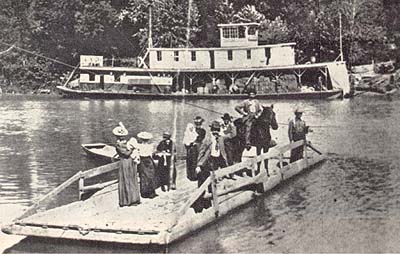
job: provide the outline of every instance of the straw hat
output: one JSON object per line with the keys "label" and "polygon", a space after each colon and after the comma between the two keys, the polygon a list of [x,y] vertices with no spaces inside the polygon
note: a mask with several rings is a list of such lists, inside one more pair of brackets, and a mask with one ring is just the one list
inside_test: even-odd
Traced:
{"label": "straw hat", "polygon": [[115,127],[112,131],[113,134],[118,137],[123,137],[128,135],[128,131],[124,128],[120,126],[116,126],[118,127]]}
{"label": "straw hat", "polygon": [[296,107],[295,111],[293,112],[296,114],[302,114],[304,112],[302,108],[300,107]]}
{"label": "straw hat", "polygon": [[166,130],[163,134],[163,138],[170,138],[171,137],[171,133],[167,131]]}
{"label": "straw hat", "polygon": [[139,138],[143,140],[148,140],[152,139],[153,135],[151,133],[147,132],[141,132],[136,136]]}

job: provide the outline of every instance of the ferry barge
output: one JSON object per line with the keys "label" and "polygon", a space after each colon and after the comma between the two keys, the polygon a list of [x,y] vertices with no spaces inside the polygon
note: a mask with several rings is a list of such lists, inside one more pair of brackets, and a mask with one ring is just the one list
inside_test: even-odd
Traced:
{"label": "ferry barge", "polygon": [[78,66],[75,71],[79,71],[79,78],[72,80],[73,72],[65,85],[56,87],[65,97],[82,98],[115,98],[172,99],[176,98],[205,99],[240,99],[245,97],[246,91],[249,87],[257,89],[257,98],[270,99],[323,99],[342,96],[350,92],[350,84],[345,62],[341,61],[335,62],[296,64],[295,59],[295,43],[288,43],[265,45],[259,41],[258,31],[259,23],[240,23],[236,24],[219,24],[220,38],[220,47],[204,48],[156,48],[150,43],[144,56],[136,58],[136,63],[129,66],[117,66],[116,61],[105,59],[101,56],[82,55]]}
{"label": "ferry barge", "polygon": [[[211,176],[198,188],[197,183],[188,181],[182,172],[185,172],[183,162],[177,165],[178,173],[177,190],[168,192],[157,192],[159,196],[153,199],[141,199],[141,205],[120,208],[118,204],[118,184],[116,180],[97,183],[93,181],[96,177],[119,169],[119,161],[85,171],[80,171],[56,188],[35,203],[9,225],[3,227],[2,232],[9,234],[64,239],[84,240],[133,244],[151,244],[166,245],[184,237],[215,221],[239,207],[244,205],[264,192],[271,190],[281,183],[307,169],[315,167],[326,159],[326,155],[315,148],[309,143],[301,140],[283,146],[271,148],[269,152],[246,160],[240,163],[212,172]],[[52,208],[48,205],[62,192],[78,182],[79,200],[62,206]],[[201,197],[211,199],[213,205],[199,213],[195,213],[192,206],[196,200]],[[304,146],[304,158],[288,164],[285,159],[291,150],[300,146]],[[257,174],[257,165],[260,161],[262,169],[265,158],[269,160],[269,177],[265,169]],[[85,193],[97,191],[94,195],[84,200]],[[236,180],[223,178],[232,174],[236,174]]]}

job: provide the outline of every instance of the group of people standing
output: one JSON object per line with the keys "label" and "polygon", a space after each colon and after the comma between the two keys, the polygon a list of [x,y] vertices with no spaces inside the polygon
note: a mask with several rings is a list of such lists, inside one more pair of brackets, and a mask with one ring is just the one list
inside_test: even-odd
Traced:
{"label": "group of people standing", "polygon": [[171,135],[168,131],[163,133],[163,139],[156,147],[152,141],[153,135],[148,132],[141,132],[137,135],[137,139],[133,137],[127,140],[128,132],[126,128],[121,124],[113,129],[113,134],[117,137],[116,148],[117,154],[120,160],[118,194],[119,192],[119,203],[120,207],[140,204],[140,198],[153,198],[157,196],[155,190],[160,187],[164,191],[176,188],[176,167],[175,169],[176,152],[175,145],[171,139]]}
{"label": "group of people standing", "polygon": [[[153,198],[157,196],[155,190],[159,187],[164,191],[176,188],[176,178],[177,174],[175,166],[176,158],[176,149],[169,132],[163,132],[163,139],[156,147],[152,141],[152,134],[148,132],[140,132],[136,138],[126,139],[128,132],[120,122],[120,126],[113,129],[113,134],[117,137],[116,150],[120,160],[119,181],[119,206],[126,206],[140,204],[140,198]],[[197,116],[193,119],[193,123],[188,123],[184,133],[183,143],[186,149],[186,177],[191,181],[197,181],[199,188],[213,171],[241,162],[237,155],[240,149],[240,156],[243,149],[248,149],[252,146],[251,131],[256,120],[264,113],[266,107],[261,105],[255,98],[255,91],[249,91],[249,98],[235,107],[236,111],[242,115],[241,121],[244,126],[243,148],[239,147],[237,140],[238,134],[237,128],[233,122],[233,117],[226,113],[218,120],[212,121],[209,127],[209,136],[203,125],[204,120],[201,116]],[[295,112],[295,118],[289,122],[288,135],[291,143],[305,138],[308,132],[308,128],[302,118],[302,110],[298,107]],[[269,114],[265,123],[261,121],[262,125],[268,125],[262,131],[267,133],[261,136],[268,140],[256,150],[258,155],[261,148],[265,154],[272,145],[269,128],[275,129],[279,128],[272,107],[268,107]],[[303,158],[303,145],[291,150],[290,163]],[[210,200],[200,199],[193,206],[195,212],[200,212],[211,205]],[[235,179],[233,174],[227,177]],[[267,170],[268,161],[264,165]]]}

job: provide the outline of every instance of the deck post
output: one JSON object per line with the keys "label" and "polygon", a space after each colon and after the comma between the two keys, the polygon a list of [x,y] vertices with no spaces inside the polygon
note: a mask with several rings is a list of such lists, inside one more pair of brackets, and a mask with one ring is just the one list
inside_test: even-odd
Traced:
{"label": "deck post", "polygon": [[82,200],[82,197],[84,193],[84,177],[80,177],[79,180],[78,187],[79,185],[79,200]]}
{"label": "deck post", "polygon": [[301,71],[299,70],[298,72],[295,70],[293,71],[298,78],[299,82],[299,85],[301,85],[297,87],[301,87],[302,85],[302,76],[305,72],[306,70]]}
{"label": "deck post", "polygon": [[279,169],[282,180],[283,178],[282,170],[283,166],[283,154],[281,151],[278,156],[279,158]]}
{"label": "deck post", "polygon": [[252,177],[255,177],[257,174],[258,163],[256,157],[254,160],[253,158],[252,169]]}
{"label": "deck post", "polygon": [[308,160],[307,147],[307,143],[304,139],[303,148],[304,146],[303,150],[304,148],[304,158],[306,163],[306,167],[308,167]]}
{"label": "deck post", "polygon": [[[325,85],[327,88],[328,76],[328,70],[326,66],[324,69],[319,69],[320,72],[324,75],[325,79]],[[321,89],[322,91],[322,86]]]}
{"label": "deck post", "polygon": [[217,217],[219,216],[219,208],[218,199],[217,186],[215,172],[213,169],[211,172],[210,178],[211,178],[212,196],[212,204],[214,208],[216,218]]}

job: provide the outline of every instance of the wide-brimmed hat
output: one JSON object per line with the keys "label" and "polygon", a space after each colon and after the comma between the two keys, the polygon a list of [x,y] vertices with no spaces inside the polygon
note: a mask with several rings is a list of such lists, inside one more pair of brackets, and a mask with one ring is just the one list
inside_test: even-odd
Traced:
{"label": "wide-brimmed hat", "polygon": [[194,122],[196,123],[200,123],[204,122],[204,120],[201,116],[197,116],[194,118]]}
{"label": "wide-brimmed hat", "polygon": [[232,120],[233,119],[232,115],[231,117],[229,113],[225,113],[221,118],[224,120]]}
{"label": "wide-brimmed hat", "polygon": [[128,130],[127,130],[124,128],[120,126],[116,126],[118,127],[115,127],[112,131],[113,134],[118,137],[123,137],[128,135]]}
{"label": "wide-brimmed hat", "polygon": [[214,121],[209,125],[211,129],[211,131],[219,131],[221,128],[221,126],[219,122],[218,121]]}
{"label": "wide-brimmed hat", "polygon": [[167,131],[166,131],[164,132],[163,133],[163,138],[170,138],[171,137],[171,133]]}
{"label": "wide-brimmed hat", "polygon": [[302,114],[304,112],[302,108],[300,107],[296,107],[296,109],[294,111],[295,114]]}
{"label": "wide-brimmed hat", "polygon": [[139,138],[143,140],[148,140],[152,139],[153,135],[151,133],[147,132],[143,131],[145,132],[141,132],[136,136]]}

